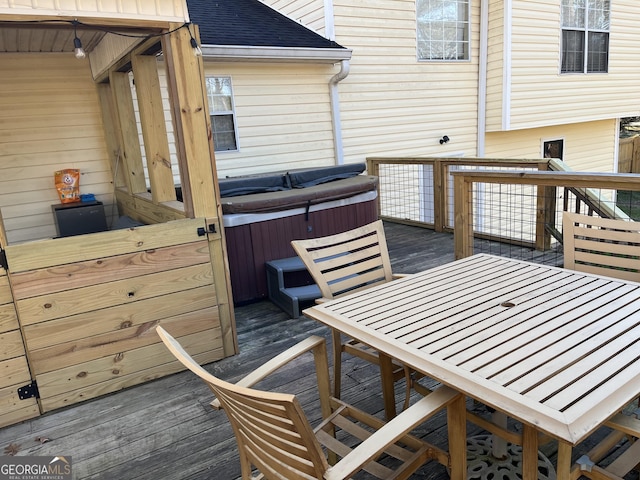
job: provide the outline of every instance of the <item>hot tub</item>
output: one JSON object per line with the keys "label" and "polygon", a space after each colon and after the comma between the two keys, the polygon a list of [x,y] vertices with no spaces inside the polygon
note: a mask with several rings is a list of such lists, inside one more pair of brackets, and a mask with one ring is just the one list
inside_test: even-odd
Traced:
{"label": "hot tub", "polygon": [[[224,179],[220,181],[221,201],[233,295],[233,300],[236,305],[267,298],[265,261],[295,256],[290,240],[326,236],[358,227],[374,221],[378,218],[377,199],[378,178],[363,174],[364,164],[342,166],[299,170],[264,176]],[[306,273],[290,279],[299,284],[312,281]]]}

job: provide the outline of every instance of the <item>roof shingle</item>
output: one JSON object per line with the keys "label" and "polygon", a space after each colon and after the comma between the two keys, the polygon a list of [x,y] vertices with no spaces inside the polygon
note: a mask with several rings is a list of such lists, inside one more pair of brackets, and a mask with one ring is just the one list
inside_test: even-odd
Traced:
{"label": "roof shingle", "polygon": [[192,23],[197,24],[200,30],[200,40],[202,45],[266,46],[271,47],[332,48],[345,48],[340,45],[316,33],[257,0],[187,0],[189,12]]}

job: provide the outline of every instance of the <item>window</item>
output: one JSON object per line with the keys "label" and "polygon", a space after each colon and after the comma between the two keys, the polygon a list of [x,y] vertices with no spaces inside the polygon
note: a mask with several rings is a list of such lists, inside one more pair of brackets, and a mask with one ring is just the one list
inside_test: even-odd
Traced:
{"label": "window", "polygon": [[557,140],[544,141],[543,146],[543,150],[544,158],[550,158],[563,159],[563,142],[562,138]]}
{"label": "window", "polygon": [[215,152],[230,151],[238,151],[238,146],[234,108],[232,85],[230,77],[206,77],[206,84],[207,94],[211,118],[214,146]]}
{"label": "window", "polygon": [[469,0],[416,0],[417,26],[417,54],[419,60],[470,60],[470,15]]}
{"label": "window", "polygon": [[561,73],[606,73],[608,68],[610,14],[610,0],[562,0],[562,56]]}

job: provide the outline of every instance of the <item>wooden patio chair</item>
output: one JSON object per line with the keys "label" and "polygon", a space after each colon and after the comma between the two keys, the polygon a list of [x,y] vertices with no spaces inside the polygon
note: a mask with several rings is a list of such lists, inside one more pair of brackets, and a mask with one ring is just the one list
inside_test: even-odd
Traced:
{"label": "wooden patio chair", "polygon": [[640,223],[618,219],[608,219],[567,212],[563,216],[563,233],[564,267],[570,269],[628,280],[640,281]]}
{"label": "wooden patio chair", "polygon": [[[458,420],[460,415],[451,418],[449,406],[464,411],[464,397],[450,388],[443,386],[419,401],[387,424],[331,396],[326,343],[324,338],[313,336],[297,344],[269,361],[234,385],[217,378],[199,365],[169,333],[159,326],[155,329],[167,347],[182,364],[201,378],[209,387],[217,398],[212,405],[225,411],[233,428],[239,448],[242,479],[346,479],[362,470],[380,479],[406,479],[426,461],[434,459],[446,466],[457,466],[461,478],[465,452],[458,442],[465,437],[465,427]],[[277,369],[309,350],[314,355],[320,402],[323,420],[314,431],[310,425],[295,395],[260,391],[251,387]],[[407,433],[444,408],[449,415],[449,440],[453,455]]]}
{"label": "wooden patio chair", "polygon": [[[609,219],[565,212],[563,218],[564,267],[579,271],[640,282],[640,223],[618,219]],[[595,480],[607,478],[621,480],[631,469],[640,467],[640,408],[634,411],[631,405],[604,424],[613,431],[579,460],[573,470],[579,469],[584,476]],[[604,468],[597,465],[612,449],[620,449],[626,438],[629,442],[629,446],[616,460]]]}
{"label": "wooden patio chair", "polygon": [[[577,478],[583,476],[593,480],[623,480],[632,469],[640,470],[640,409],[627,408],[607,421],[604,426],[611,429],[610,433],[601,440],[584,455],[577,459],[572,469],[572,478]],[[616,458],[605,466],[597,465],[612,452],[616,454]]]}
{"label": "wooden patio chair", "polygon": [[[291,241],[292,246],[305,265],[321,291],[322,297],[315,302],[322,303],[345,294],[352,293],[405,276],[393,274],[382,221],[378,220],[362,227],[334,235],[311,239]],[[339,399],[341,388],[341,375],[342,353],[345,352],[384,368],[390,368],[395,382],[403,378],[407,379],[407,392],[405,400],[405,409],[408,404],[411,386],[415,384],[412,379],[410,369],[392,360],[390,367],[381,364],[381,358],[376,351],[353,339],[344,339],[339,331],[333,330],[332,334],[334,349],[334,396]]]}

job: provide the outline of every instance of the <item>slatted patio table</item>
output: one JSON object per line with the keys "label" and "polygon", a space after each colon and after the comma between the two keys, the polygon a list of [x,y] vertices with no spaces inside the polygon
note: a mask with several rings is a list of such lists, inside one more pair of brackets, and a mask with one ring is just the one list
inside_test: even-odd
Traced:
{"label": "slatted patio table", "polygon": [[522,474],[525,480],[537,479],[538,432],[543,432],[558,440],[557,479],[570,479],[572,448],[640,394],[640,284],[548,266],[484,254],[478,254],[304,310],[306,315],[367,344],[379,351],[523,423]]}

